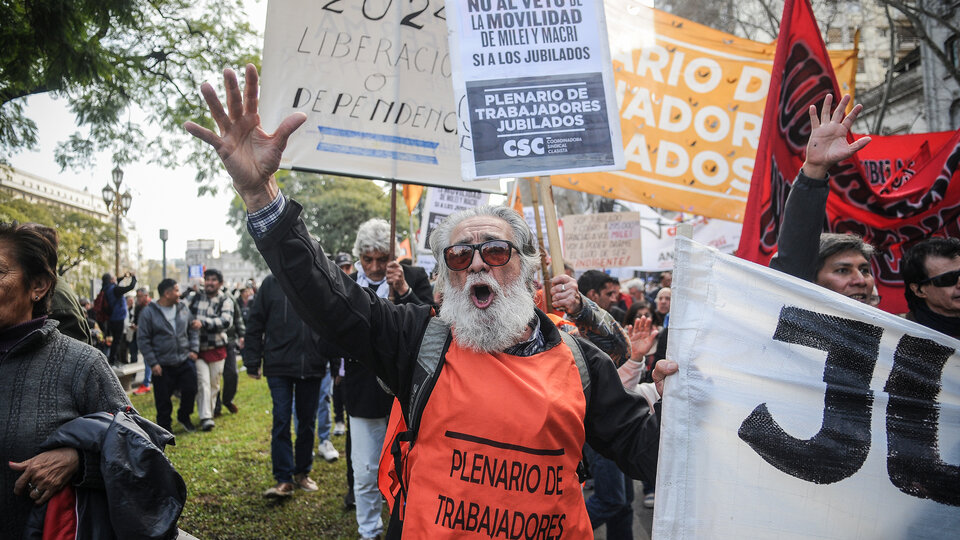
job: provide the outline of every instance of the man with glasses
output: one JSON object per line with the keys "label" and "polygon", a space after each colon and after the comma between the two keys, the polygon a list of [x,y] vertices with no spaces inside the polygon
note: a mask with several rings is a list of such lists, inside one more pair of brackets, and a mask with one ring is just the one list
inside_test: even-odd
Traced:
{"label": "man with glasses", "polygon": [[904,283],[906,300],[910,309],[907,318],[935,330],[956,338],[960,338],[960,238],[936,238],[924,239],[906,251],[901,260],[901,273]]}
{"label": "man with glasses", "polygon": [[[248,209],[248,226],[262,254],[303,319],[319,333],[371,369],[407,409],[418,359],[434,356],[420,349],[436,349],[443,364],[420,419],[416,440],[400,470],[404,481],[403,504],[396,503],[388,537],[427,538],[431,536],[591,537],[592,533],[576,474],[584,442],[618,463],[629,475],[654,477],[659,433],[658,419],[641,396],[625,391],[611,359],[587,342],[578,340],[567,345],[552,322],[534,307],[532,285],[539,258],[536,242],[523,218],[507,207],[482,207],[454,213],[437,227],[430,240],[444,283],[444,303],[440,319],[433,318],[431,306],[391,303],[344,275],[309,235],[299,215],[303,207],[280,194],[275,177],[288,136],[307,119],[303,112],[291,115],[270,135],[261,128],[257,109],[258,75],[253,65],[247,65],[243,97],[234,71],[225,69],[226,111],[209,82],[200,87],[221,135],[188,121],[184,128],[216,149]],[[557,302],[576,292],[561,288]]]}

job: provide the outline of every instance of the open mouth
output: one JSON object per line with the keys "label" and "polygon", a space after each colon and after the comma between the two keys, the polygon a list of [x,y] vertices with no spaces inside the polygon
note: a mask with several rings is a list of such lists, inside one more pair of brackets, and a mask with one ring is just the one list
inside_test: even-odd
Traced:
{"label": "open mouth", "polygon": [[482,284],[478,284],[471,287],[471,294],[470,292],[471,299],[476,307],[480,309],[485,309],[492,303],[493,297],[493,292],[489,286]]}
{"label": "open mouth", "polygon": [[860,302],[866,302],[868,298],[866,294],[857,293],[857,294],[848,295],[850,299],[851,298]]}

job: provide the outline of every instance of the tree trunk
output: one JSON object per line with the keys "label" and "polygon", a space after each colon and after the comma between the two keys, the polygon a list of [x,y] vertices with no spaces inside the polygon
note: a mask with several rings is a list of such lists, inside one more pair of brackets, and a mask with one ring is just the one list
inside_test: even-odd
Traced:
{"label": "tree trunk", "polygon": [[888,104],[890,91],[892,87],[894,67],[896,63],[896,32],[890,12],[889,5],[884,5],[885,14],[890,28],[890,42],[889,44],[890,56],[888,64],[888,70],[876,120],[872,132],[874,134],[879,134]]}

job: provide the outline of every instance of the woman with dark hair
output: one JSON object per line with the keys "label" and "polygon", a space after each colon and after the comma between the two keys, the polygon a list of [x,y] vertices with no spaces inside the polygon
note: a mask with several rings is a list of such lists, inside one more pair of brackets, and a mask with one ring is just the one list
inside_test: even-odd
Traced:
{"label": "woman with dark hair", "polygon": [[654,316],[654,312],[649,303],[645,300],[635,300],[627,311],[624,324],[626,326],[633,325],[635,321],[645,316],[651,319],[656,327],[660,326]]}
{"label": "woman with dark hair", "polygon": [[0,427],[0,516],[0,538],[21,538],[32,507],[42,505],[68,484],[83,486],[100,482],[99,457],[67,446],[41,452],[41,445],[63,424],[82,416],[101,411],[114,413],[129,406],[128,400],[102,353],[87,344],[66,337],[57,330],[58,323],[48,317],[56,283],[57,249],[47,238],[33,227],[0,222]]}

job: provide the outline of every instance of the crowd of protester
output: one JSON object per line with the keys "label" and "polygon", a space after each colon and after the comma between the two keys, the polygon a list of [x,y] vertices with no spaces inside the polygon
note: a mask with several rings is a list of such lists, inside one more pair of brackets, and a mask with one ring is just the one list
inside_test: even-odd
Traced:
{"label": "crowd of protester", "polygon": [[[261,283],[228,289],[219,270],[206,268],[202,286],[181,292],[178,282],[166,278],[156,285],[156,298],[131,274],[102,276],[102,299],[80,299],[56,274],[57,232],[38,225],[0,224],[0,412],[12,429],[3,447],[1,536],[20,537],[34,508],[69,486],[98,490],[100,455],[47,442],[66,422],[95,413],[129,411],[130,403],[110,367],[143,361],[145,369],[137,394],[152,392],[157,411],[155,444],[162,447],[173,428],[173,401],[179,399],[176,419],[184,432],[211,431],[223,410],[239,415],[236,399],[239,372],[267,383],[273,404],[270,448],[273,480],[262,496],[281,499],[320,489],[310,475],[316,455],[329,462],[340,457],[330,438],[345,435],[347,470],[342,486],[344,506],[355,510],[359,538],[466,531],[435,499],[437,491],[484,505],[529,503],[508,492],[494,498],[454,480],[446,456],[464,443],[522,448],[561,447],[560,458],[535,458],[575,475],[562,496],[537,498],[533,507],[562,516],[575,537],[604,525],[609,539],[633,538],[634,478],[642,482],[642,505],[654,507],[661,385],[678,367],[666,357],[673,273],[643,274],[620,281],[600,268],[566,268],[541,283],[535,279],[542,255],[523,218],[506,207],[482,207],[456,213],[440,224],[430,238],[438,268],[431,276],[410,261],[395,261],[396,243],[385,220],[369,220],[357,229],[353,252],[327,256],[299,220],[300,205],[279,192],[272,174],[287,136],[304,120],[298,114],[286,119],[272,138],[252,138],[251,131],[259,128],[255,110],[244,110],[235,73],[226,71],[228,114],[208,84],[201,89],[220,128],[220,135],[190,123],[187,131],[216,147],[247,206],[250,232],[273,272]],[[849,143],[847,133],[862,108],[857,104],[847,115],[848,95],[834,109],[829,95],[820,110],[810,107],[811,130],[804,164],[787,200],[777,253],[769,266],[858,301],[876,306],[871,246],[855,235],[822,234],[830,169],[869,143],[869,136]],[[901,265],[910,319],[954,338],[960,337],[960,238],[927,238],[905,251]],[[391,492],[392,526],[384,531],[381,491],[389,474],[400,491]],[[586,500],[569,485],[589,478],[593,483]],[[257,72],[248,66],[246,84],[257,86]],[[536,525],[552,531],[554,521]]]}

